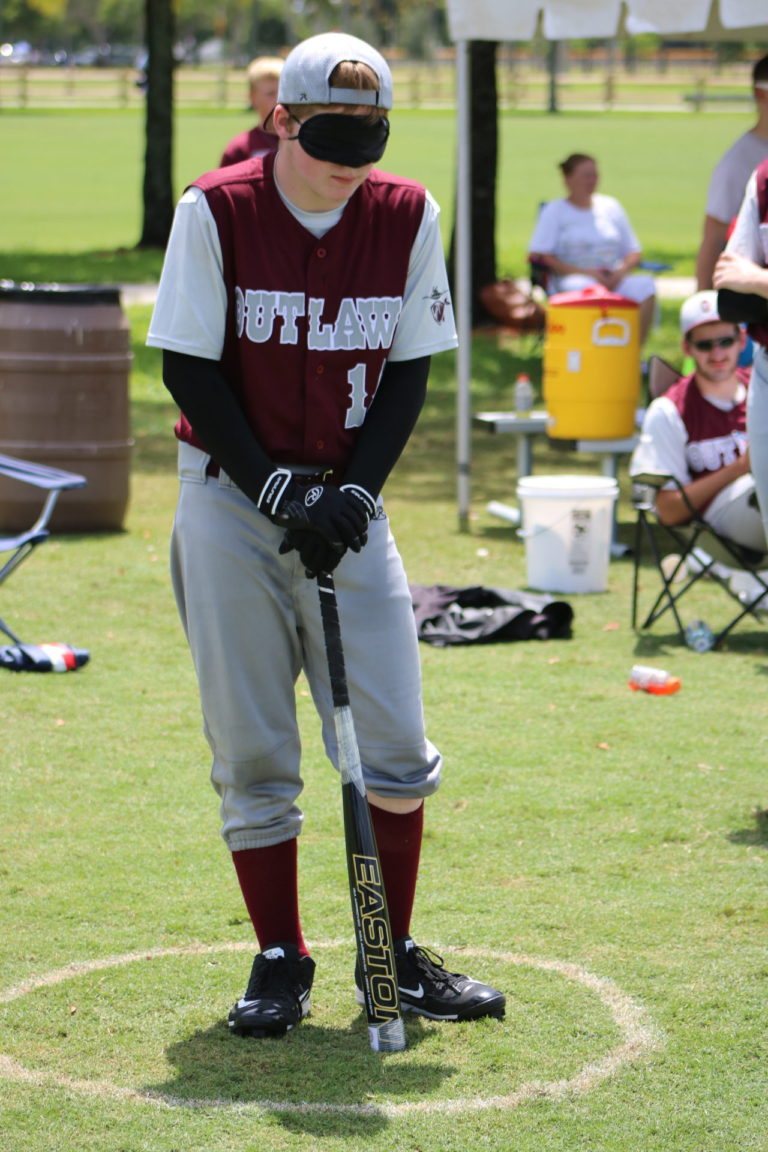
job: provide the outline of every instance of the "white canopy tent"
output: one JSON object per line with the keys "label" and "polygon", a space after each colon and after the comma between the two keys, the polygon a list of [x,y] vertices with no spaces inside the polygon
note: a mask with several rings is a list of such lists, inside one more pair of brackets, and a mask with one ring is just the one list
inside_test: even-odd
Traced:
{"label": "white canopy tent", "polygon": [[449,32],[457,47],[457,166],[455,305],[459,342],[457,358],[457,473],[459,526],[467,528],[470,498],[471,360],[471,339],[470,262],[471,256],[469,80],[469,40],[522,41],[531,39],[538,31],[549,40],[610,37],[653,32],[670,36],[696,34],[703,39],[768,39],[768,0],[447,0]]}

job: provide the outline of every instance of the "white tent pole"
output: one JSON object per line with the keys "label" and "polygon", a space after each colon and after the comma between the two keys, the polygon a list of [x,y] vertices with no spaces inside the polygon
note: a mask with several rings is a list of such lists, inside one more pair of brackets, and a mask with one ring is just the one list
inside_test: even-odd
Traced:
{"label": "white tent pole", "polygon": [[457,385],[456,433],[458,514],[460,531],[469,531],[470,478],[470,433],[471,323],[471,214],[470,159],[471,145],[469,63],[469,44],[466,39],[456,43],[456,91],[457,171],[454,302],[459,345],[456,358]]}

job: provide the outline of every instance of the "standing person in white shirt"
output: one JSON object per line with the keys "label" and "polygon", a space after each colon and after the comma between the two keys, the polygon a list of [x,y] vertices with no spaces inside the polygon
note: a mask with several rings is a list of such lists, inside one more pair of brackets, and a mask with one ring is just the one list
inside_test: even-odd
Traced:
{"label": "standing person in white shirt", "polygon": [[713,288],[713,273],[718,257],[725,247],[729,228],[739,210],[749,177],[754,170],[768,155],[768,54],[755,63],[752,72],[752,89],[757,112],[757,121],[751,129],[738,138],[724,154],[712,172],[709,187],[701,242],[697,258],[697,285],[699,290]]}

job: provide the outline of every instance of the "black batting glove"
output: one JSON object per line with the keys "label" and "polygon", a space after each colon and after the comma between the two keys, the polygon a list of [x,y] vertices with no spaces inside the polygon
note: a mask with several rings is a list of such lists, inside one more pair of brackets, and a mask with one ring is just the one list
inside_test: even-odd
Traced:
{"label": "black batting glove", "polygon": [[289,530],[300,530],[316,533],[342,554],[349,548],[358,553],[367,540],[366,530],[370,519],[368,508],[357,492],[344,491],[331,485],[315,484],[308,486],[298,484],[287,469],[277,469],[268,477],[256,505],[274,523]]}
{"label": "black batting glove", "polygon": [[328,543],[316,532],[304,530],[292,530],[287,532],[278,549],[281,556],[294,550],[298,553],[308,579],[316,579],[319,575],[332,573],[339,563],[346,551]]}
{"label": "black batting glove", "polygon": [[362,504],[366,511],[367,517],[369,522],[376,517],[378,509],[376,500],[366,489],[359,485],[352,483],[340,484],[340,491],[351,494]]}
{"label": "black batting glove", "polygon": [[[295,549],[298,553],[308,579],[315,579],[322,574],[329,574],[335,570],[346,550],[338,544],[331,544],[318,533],[301,529],[287,531],[278,551],[283,555]],[[377,508],[375,499],[364,489],[356,485],[341,485],[340,491],[349,494],[360,502],[366,513],[366,524],[376,514]],[[362,547],[367,541],[367,533],[363,533],[359,540]],[[352,546],[353,551],[361,550]]]}

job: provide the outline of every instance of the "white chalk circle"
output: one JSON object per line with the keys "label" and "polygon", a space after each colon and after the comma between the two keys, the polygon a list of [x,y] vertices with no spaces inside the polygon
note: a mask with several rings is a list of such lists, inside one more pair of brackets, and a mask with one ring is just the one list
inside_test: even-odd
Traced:
{"label": "white chalk circle", "polygon": [[[584,987],[605,1006],[621,1039],[603,1055],[587,1061],[574,1075],[554,1080],[531,1080],[506,1094],[370,1104],[266,1100],[242,1101],[203,1098],[187,1099],[156,1091],[140,1091],[100,1080],[80,1079],[46,1070],[30,1070],[8,1055],[0,1053],[0,1078],[37,1087],[53,1086],[97,1098],[148,1104],[163,1108],[196,1109],[226,1108],[237,1112],[320,1113],[381,1116],[390,1118],[421,1113],[457,1114],[495,1109],[513,1109],[529,1101],[544,1099],[557,1100],[583,1095],[617,1073],[623,1066],[647,1056],[664,1041],[645,1008],[609,979],[599,977],[577,964],[512,952],[444,947],[440,951],[550,972]],[[128,964],[174,956],[209,955],[224,952],[254,951],[252,942],[242,942],[207,946],[195,945],[138,952],[71,964],[44,974],[0,992],[0,1004],[9,1003],[35,991],[78,977]],[[348,941],[312,942],[313,950],[348,946]]]}

